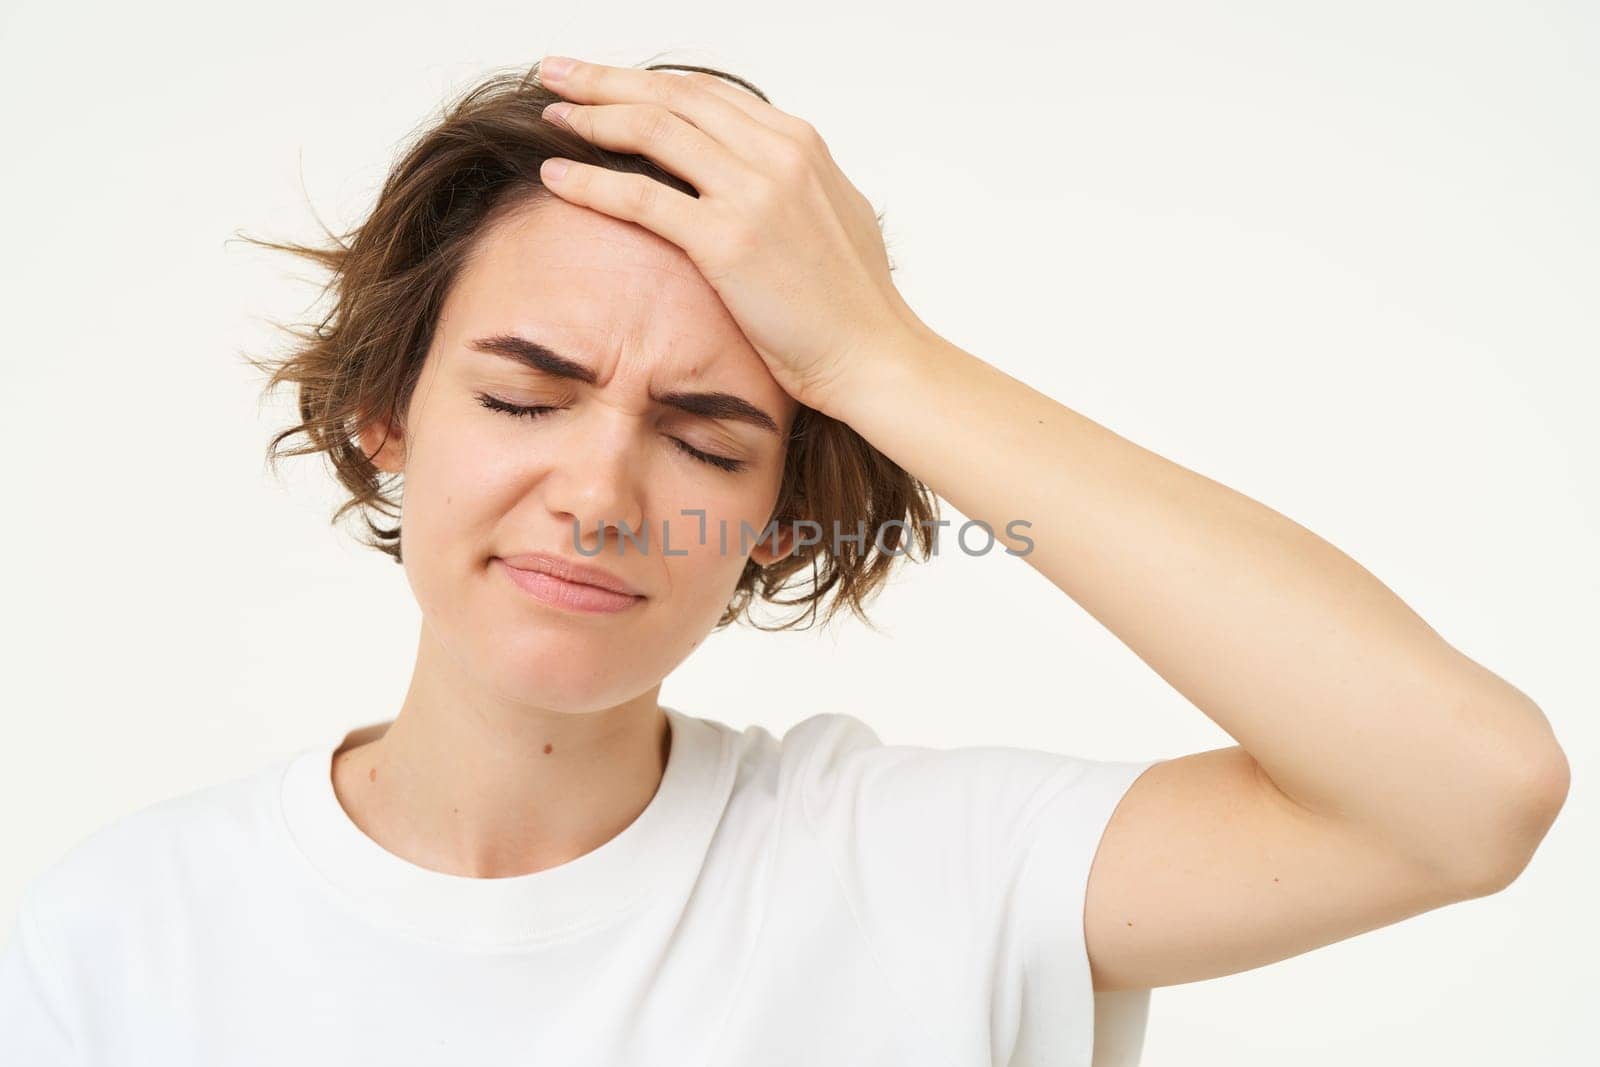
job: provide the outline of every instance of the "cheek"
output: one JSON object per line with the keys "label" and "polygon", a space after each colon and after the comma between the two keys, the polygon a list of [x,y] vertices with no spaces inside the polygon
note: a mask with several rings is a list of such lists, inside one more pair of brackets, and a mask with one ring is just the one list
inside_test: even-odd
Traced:
{"label": "cheek", "polygon": [[764,486],[752,491],[753,478],[748,485],[731,485],[709,490],[702,485],[691,497],[671,502],[657,498],[658,514],[667,530],[669,551],[663,551],[665,566],[675,598],[681,599],[683,611],[712,625],[726,607],[758,538],[766,531],[777,490]]}
{"label": "cheek", "polygon": [[403,537],[407,562],[415,561],[430,572],[459,566],[461,551],[477,549],[492,527],[497,509],[503,510],[516,491],[516,473],[493,459],[500,451],[463,427],[447,434],[429,426],[430,433],[408,459],[401,493]]}
{"label": "cheek", "polygon": [[[671,555],[669,563],[681,558],[700,570],[714,570],[731,566],[737,569],[766,528],[776,494],[748,478],[746,484],[708,485],[703,481],[679,483],[675,492],[655,495],[651,506],[670,537]],[[680,549],[690,554],[679,557]]]}

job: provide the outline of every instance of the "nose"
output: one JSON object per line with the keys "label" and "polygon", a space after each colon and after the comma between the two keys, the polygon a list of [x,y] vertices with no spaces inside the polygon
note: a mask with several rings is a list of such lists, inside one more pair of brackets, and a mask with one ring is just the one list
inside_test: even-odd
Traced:
{"label": "nose", "polygon": [[634,431],[625,419],[601,425],[604,420],[594,419],[555,458],[545,480],[547,505],[564,527],[573,547],[587,554],[656,551],[656,547],[642,527],[644,519],[641,487],[636,475]]}

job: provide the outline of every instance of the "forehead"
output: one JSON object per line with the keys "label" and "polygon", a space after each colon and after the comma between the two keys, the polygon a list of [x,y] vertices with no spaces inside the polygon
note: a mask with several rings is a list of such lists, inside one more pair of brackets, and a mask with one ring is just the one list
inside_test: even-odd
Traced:
{"label": "forehead", "polygon": [[681,248],[640,226],[553,198],[517,207],[488,226],[477,241],[449,298],[458,316],[477,325],[538,327],[582,344],[588,359],[609,359],[627,349],[662,356],[678,350],[703,362],[712,357],[745,357],[766,369],[713,289]]}

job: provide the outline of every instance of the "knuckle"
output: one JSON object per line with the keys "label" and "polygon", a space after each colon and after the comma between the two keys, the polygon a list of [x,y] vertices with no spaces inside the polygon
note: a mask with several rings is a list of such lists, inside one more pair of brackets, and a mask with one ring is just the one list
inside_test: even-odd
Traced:
{"label": "knuckle", "polygon": [[668,74],[662,84],[660,95],[660,101],[668,110],[679,111],[688,104],[691,97],[704,91],[702,86],[685,76]]}
{"label": "knuckle", "polygon": [[641,142],[646,145],[658,145],[664,141],[670,130],[674,120],[671,112],[661,107],[645,106],[635,112],[635,130]]}
{"label": "knuckle", "polygon": [[692,71],[683,75],[682,80],[686,81],[701,90],[713,89],[722,81],[714,76],[701,71]]}
{"label": "knuckle", "polygon": [[774,162],[778,174],[786,180],[792,181],[810,173],[810,155],[806,147],[798,141],[782,139],[774,154]]}
{"label": "knuckle", "polygon": [[794,122],[794,138],[805,148],[812,151],[825,150],[825,145],[821,135],[814,125],[804,119],[796,118]]}
{"label": "knuckle", "polygon": [[640,217],[650,217],[658,203],[662,188],[655,180],[642,176],[632,184],[630,197],[632,210]]}

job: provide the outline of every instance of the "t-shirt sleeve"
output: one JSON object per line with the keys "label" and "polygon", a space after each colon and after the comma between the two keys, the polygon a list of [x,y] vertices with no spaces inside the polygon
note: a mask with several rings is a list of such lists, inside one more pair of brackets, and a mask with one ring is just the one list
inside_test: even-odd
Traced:
{"label": "t-shirt sleeve", "polygon": [[53,1067],[80,1063],[74,1047],[65,985],[36,907],[37,882],[26,890],[8,941],[0,956],[0,1064],[23,1064]]}
{"label": "t-shirt sleeve", "polygon": [[[1014,960],[1011,976],[1018,1013],[1029,1024],[1019,1029],[1017,1056],[1027,1063],[1091,1063],[1096,1067],[1121,1067],[1139,1063],[1149,990],[1096,994],[1093,989],[1084,932],[1084,912],[1091,867],[1113,813],[1135,780],[1158,760],[1112,761],[1062,757],[1065,763],[1053,780],[1047,800],[1022,835],[1020,865],[1014,871],[1014,895],[1000,917],[1009,927]],[[1094,1023],[1086,1028],[1060,1025],[1087,1004]]]}
{"label": "t-shirt sleeve", "polygon": [[1090,1065],[1097,1007],[1108,1030],[1106,1048],[1092,1060],[1096,1067],[1120,1062],[1110,1045],[1142,1037],[1144,1001],[1121,997],[1098,1002],[1092,988],[1083,928],[1083,911],[1092,860],[1115,808],[1137,777],[1158,760],[1110,761],[1004,746],[945,748],[883,744],[869,726],[849,715],[824,714],[803,721],[784,736],[796,749],[794,795],[830,861],[864,935],[907,1006],[978,1062]]}

